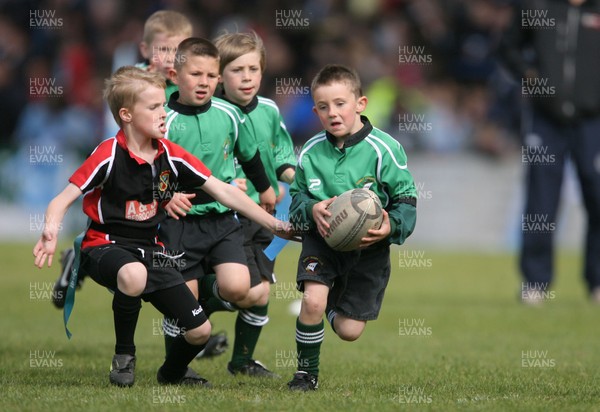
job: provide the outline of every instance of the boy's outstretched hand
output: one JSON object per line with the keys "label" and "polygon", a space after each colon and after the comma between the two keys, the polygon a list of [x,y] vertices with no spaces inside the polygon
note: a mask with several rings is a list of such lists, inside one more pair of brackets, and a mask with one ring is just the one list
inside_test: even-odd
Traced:
{"label": "boy's outstretched hand", "polygon": [[179,221],[179,216],[186,216],[187,212],[191,210],[193,204],[189,201],[196,196],[194,193],[184,193],[176,192],[171,199],[164,207],[165,210],[169,216]]}
{"label": "boy's outstretched hand", "polygon": [[260,205],[268,214],[273,214],[275,208],[276,196],[273,187],[269,186],[269,188],[263,192],[259,193],[259,199]]}
{"label": "boy's outstretched hand", "polygon": [[282,221],[278,219],[276,220],[275,229],[273,234],[281,238],[294,241],[301,241],[301,237],[297,234],[293,227],[293,226],[290,222]]}
{"label": "boy's outstretched hand", "polygon": [[48,267],[51,267],[53,259],[53,256],[56,250],[57,242],[57,234],[48,228],[45,228],[40,238],[35,245],[33,250],[33,254],[35,257],[34,265],[41,269],[45,262],[48,258]]}
{"label": "boy's outstretched hand", "polygon": [[359,246],[359,248],[365,248],[371,245],[384,239],[390,235],[391,231],[391,225],[389,220],[389,216],[387,211],[383,210],[383,220],[381,225],[379,229],[370,229],[367,236],[363,237]]}
{"label": "boy's outstretched hand", "polygon": [[329,229],[329,225],[326,221],[326,217],[330,217],[332,213],[327,210],[328,206],[338,197],[332,197],[332,198],[324,200],[314,205],[312,211],[313,218],[317,226],[318,231],[322,237],[326,237]]}

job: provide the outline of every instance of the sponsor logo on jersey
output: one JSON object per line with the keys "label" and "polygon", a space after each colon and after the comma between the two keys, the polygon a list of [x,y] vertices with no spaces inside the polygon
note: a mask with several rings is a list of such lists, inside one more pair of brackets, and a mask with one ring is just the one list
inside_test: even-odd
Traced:
{"label": "sponsor logo on jersey", "polygon": [[144,204],[136,200],[130,200],[126,202],[125,218],[128,220],[140,221],[144,221],[150,219],[156,215],[158,207],[158,202],[155,200],[148,204]]}
{"label": "sponsor logo on jersey", "polygon": [[311,191],[315,191],[320,189],[321,187],[321,180],[317,178],[313,178],[309,179],[309,185],[308,189]]}
{"label": "sponsor logo on jersey", "polygon": [[193,309],[192,312],[193,316],[197,316],[198,315],[202,312],[202,308],[200,307],[196,309]]}

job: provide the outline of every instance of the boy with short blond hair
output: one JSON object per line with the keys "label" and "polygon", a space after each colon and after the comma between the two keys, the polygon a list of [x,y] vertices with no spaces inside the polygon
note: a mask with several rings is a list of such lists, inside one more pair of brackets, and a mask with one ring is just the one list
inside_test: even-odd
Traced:
{"label": "boy with short blond hair", "polygon": [[[172,93],[177,90],[177,86],[169,79],[169,71],[173,66],[176,50],[179,43],[193,34],[192,24],[186,16],[176,11],[162,10],[154,13],[147,19],[144,25],[143,39],[139,46],[140,52],[145,61],[134,66],[144,70],[161,74],[166,81],[165,93],[167,102]],[[74,249],[65,249],[61,254],[61,272],[54,286],[52,302],[59,309],[64,308],[67,289],[75,257]],[[108,127],[110,133],[115,133],[119,130],[111,121]],[[77,282],[80,287],[85,277],[83,273]]]}
{"label": "boy with short blond hair", "polygon": [[[279,179],[290,184],[293,180],[296,161],[292,141],[275,102],[257,95],[266,63],[266,52],[261,38],[254,33],[226,33],[215,39],[215,44],[219,50],[222,92],[220,96],[237,107],[242,111],[258,145],[263,163],[271,185],[279,196]],[[231,360],[228,364],[228,371],[233,374],[239,373],[250,376],[276,376],[261,363],[253,359],[253,354],[263,326],[268,322],[268,302],[270,290],[270,284],[275,282],[273,271],[275,262],[270,260],[263,251],[273,239],[273,235],[246,218],[240,218],[245,237],[244,247],[251,277],[250,294],[256,296],[257,305],[239,310],[235,326],[235,338]],[[246,187],[246,193],[258,203],[258,194],[253,184],[245,179],[245,175],[239,167],[237,177]]]}
{"label": "boy with short blond hair", "polygon": [[[83,209],[91,222],[82,241],[80,268],[101,285],[114,291],[113,308],[121,304],[138,309],[141,297],[150,302],[165,315],[176,319],[182,330],[157,374],[158,383],[166,384],[208,385],[207,381],[186,366],[202,348],[210,334],[210,324],[197,301],[172,263],[179,256],[171,256],[159,240],[158,227],[165,217],[165,211],[174,216],[191,208],[189,201],[195,195],[174,193],[175,186],[200,188],[216,199],[236,209],[274,231],[284,229],[286,225],[265,212],[239,190],[214,178],[203,163],[177,145],[163,138],[166,131],[164,80],[161,75],[130,66],[121,68],[106,82],[105,95],[114,118],[121,128],[116,136],[102,142],[69,179],[70,183],[48,206],[43,232],[33,251],[36,265],[41,268],[47,259],[50,267],[56,249],[58,231],[65,213],[75,200],[83,194]],[[109,377],[111,383],[120,386],[134,385],[135,347],[117,348]],[[122,312],[115,310],[115,332],[133,333],[137,322],[137,313],[125,320],[119,316]]]}
{"label": "boy with short blond hair", "polygon": [[169,78],[169,72],[174,66],[175,55],[178,45],[184,40],[193,35],[193,28],[189,19],[181,13],[174,11],[166,10],[162,10],[154,13],[147,19],[144,25],[143,39],[139,46],[140,52],[145,61],[137,66],[146,70],[160,72],[167,80],[167,84],[166,93],[167,101],[172,93],[177,90],[177,86],[172,83]]}
{"label": "boy with short blond hair", "polygon": [[[299,156],[296,176],[290,190],[293,199],[290,208],[290,221],[306,224],[310,229],[303,237],[301,254],[298,261],[297,281],[299,290],[304,291],[300,313],[296,322],[296,341],[298,357],[298,370],[287,386],[292,390],[308,391],[317,389],[321,346],[324,336],[323,314],[327,316],[333,330],[342,340],[353,341],[360,338],[367,321],[377,319],[390,273],[389,247],[391,243],[402,244],[414,229],[416,221],[416,191],[412,177],[407,168],[406,156],[401,145],[386,133],[374,127],[362,113],[367,105],[367,98],[362,95],[360,80],[354,69],[339,65],[327,65],[318,72],[311,85],[315,113],[325,129],[306,142]],[[332,215],[327,209],[337,195],[359,187],[371,189],[379,198],[384,208],[382,226],[378,229],[370,229],[357,251],[339,252],[331,249],[324,240],[329,228],[326,218]]]}

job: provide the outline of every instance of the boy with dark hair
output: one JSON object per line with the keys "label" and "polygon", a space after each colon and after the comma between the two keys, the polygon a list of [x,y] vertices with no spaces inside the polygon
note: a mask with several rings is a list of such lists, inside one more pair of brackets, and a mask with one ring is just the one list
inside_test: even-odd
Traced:
{"label": "boy with dark hair", "polygon": [[[158,227],[166,215],[161,210],[169,200],[169,214],[180,213],[189,208],[189,201],[195,194],[173,193],[173,185],[180,184],[184,187],[200,187],[215,198],[236,208],[274,231],[287,226],[262,210],[250,199],[239,191],[211,176],[211,172],[200,161],[177,145],[162,138],[166,130],[164,105],[165,81],[158,73],[150,73],[134,67],[122,67],[106,82],[105,96],[114,117],[121,129],[117,135],[102,142],[72,176],[69,184],[48,206],[43,233],[34,248],[35,265],[41,268],[47,259],[50,267],[56,247],[58,232],[64,215],[72,203],[84,193],[83,209],[91,221],[82,243],[80,270],[87,272],[97,283],[114,291],[113,306],[137,307],[138,311],[125,319],[118,317],[115,309],[115,333],[134,334],[141,296],[166,316],[176,318],[184,331],[174,342],[174,350],[169,353],[157,374],[159,384],[176,384],[207,385],[207,381],[186,366],[202,348],[210,333],[210,324],[194,296],[184,284],[184,280],[173,265],[154,264],[156,259],[169,260],[174,258],[168,254],[157,236]],[[111,383],[121,386],[131,386],[134,382],[135,346],[118,348],[113,360],[110,378]]]}
{"label": "boy with dark hair", "polygon": [[[220,180],[230,183],[235,177],[235,157],[259,193],[259,202],[270,214],[274,209],[275,193],[265,172],[257,145],[239,109],[223,100],[213,97],[219,78],[219,52],[209,40],[198,38],[188,38],[179,45],[173,69],[170,74],[171,79],[180,89],[171,96],[168,104],[167,125],[168,130],[165,137],[181,145],[205,163]],[[181,219],[167,219],[160,227],[161,237],[171,249],[186,251],[186,266],[181,272],[195,296],[200,298],[204,309],[210,313],[215,310],[235,310],[234,306],[247,308],[255,305],[254,296],[247,296],[250,288],[250,277],[243,248],[244,238],[239,221],[229,207],[209,196],[198,193],[191,210]],[[168,353],[170,337],[178,328],[166,319],[164,326],[166,344]],[[216,275],[204,273],[207,266],[211,266]]]}
{"label": "boy with dark hair", "polygon": [[[254,33],[228,33],[218,37],[215,42],[220,54],[220,69],[222,89],[222,98],[239,108],[243,113],[257,143],[270,184],[279,196],[278,179],[290,184],[293,180],[296,161],[292,141],[275,102],[257,95],[266,63],[266,52],[262,40]],[[268,322],[268,302],[270,290],[270,284],[275,282],[273,271],[275,262],[268,259],[263,250],[268,247],[273,238],[272,234],[244,217],[239,217],[245,237],[244,247],[251,277],[250,294],[257,303],[253,306],[238,311],[235,327],[235,338],[231,360],[227,367],[229,372],[233,374],[239,373],[250,376],[276,376],[261,363],[253,359],[253,354],[263,326]],[[245,185],[247,194],[259,204],[258,194],[252,182],[247,181],[244,172],[238,168],[237,180],[240,188]]]}
{"label": "boy with dark hair", "polygon": [[[300,312],[296,324],[296,337],[298,370],[287,386],[292,390],[317,390],[321,344],[324,337],[323,314],[327,316],[333,330],[342,340],[353,341],[359,338],[365,328],[366,322],[377,318],[390,274],[389,247],[391,243],[402,244],[413,231],[416,221],[416,191],[412,177],[407,168],[405,153],[400,144],[386,133],[374,127],[365,116],[360,116],[367,106],[367,98],[362,95],[360,79],[354,70],[340,65],[327,65],[317,73],[310,87],[315,105],[313,109],[325,129],[306,142],[299,156],[295,179],[290,191],[293,198],[290,208],[290,221],[304,223],[311,229],[304,234],[297,275],[298,289],[304,292]],[[357,251],[339,252],[330,248],[324,240],[329,226],[325,219],[332,214],[327,209],[337,195],[358,187],[371,189],[379,198],[384,208],[382,226],[378,229],[370,229]]]}

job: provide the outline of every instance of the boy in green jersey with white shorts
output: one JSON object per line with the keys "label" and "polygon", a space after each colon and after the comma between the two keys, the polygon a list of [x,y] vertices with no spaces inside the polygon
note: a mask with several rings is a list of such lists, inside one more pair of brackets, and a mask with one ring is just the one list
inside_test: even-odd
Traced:
{"label": "boy in green jersey with white shorts", "polygon": [[[310,87],[315,105],[313,109],[325,129],[306,142],[299,156],[295,179],[291,187],[292,203],[290,207],[290,221],[307,224],[311,229],[303,236],[302,249],[298,263],[297,276],[298,288],[304,292],[299,315],[296,322],[297,371],[287,386],[292,390],[308,391],[317,389],[321,346],[324,336],[323,314],[327,316],[333,330],[342,340],[353,341],[360,337],[368,321],[377,319],[390,273],[390,243],[402,244],[414,229],[416,221],[416,192],[413,179],[407,168],[406,156],[400,144],[386,133],[374,127],[362,113],[367,106],[367,98],[362,95],[360,79],[354,70],[338,65],[327,65],[317,73]],[[339,252],[331,249],[324,240],[329,226],[324,218],[332,215],[327,209],[337,195],[354,188],[367,188],[377,194],[384,208],[382,226],[378,229],[370,229],[357,251]]]}

